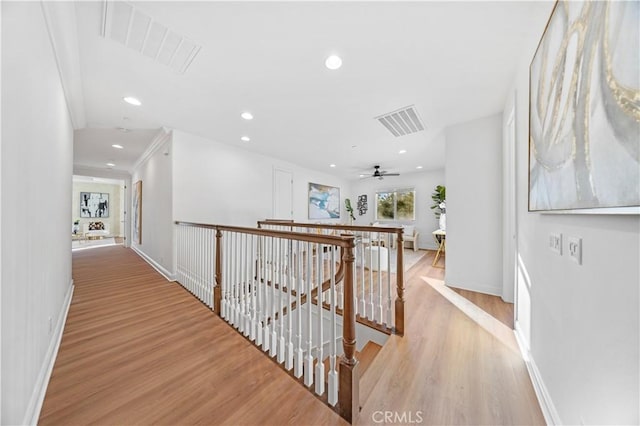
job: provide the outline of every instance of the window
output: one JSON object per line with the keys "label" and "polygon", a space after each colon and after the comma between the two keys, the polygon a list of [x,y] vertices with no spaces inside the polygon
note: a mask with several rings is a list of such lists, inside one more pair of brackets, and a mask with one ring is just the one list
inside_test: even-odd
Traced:
{"label": "window", "polygon": [[411,189],[407,189],[403,190],[397,190],[381,192],[376,192],[376,220],[415,220],[415,190]]}

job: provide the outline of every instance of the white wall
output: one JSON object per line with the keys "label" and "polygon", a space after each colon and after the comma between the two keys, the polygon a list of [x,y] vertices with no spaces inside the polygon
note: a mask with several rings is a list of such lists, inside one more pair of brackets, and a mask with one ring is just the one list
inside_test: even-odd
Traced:
{"label": "white wall", "polygon": [[[173,205],[172,182],[173,176],[172,145],[171,136],[167,135],[164,141],[159,144],[156,150],[137,166],[132,175],[130,194],[135,190],[135,183],[142,180],[142,244],[138,244],[132,234],[131,247],[145,256],[162,272],[170,278],[175,272],[173,254],[173,219],[172,215]],[[198,193],[189,192],[188,196],[195,197]],[[131,206],[129,210],[131,215],[136,214]]]}
{"label": "white wall", "polygon": [[[438,228],[438,221],[435,216],[434,211],[430,208],[433,203],[431,196],[437,185],[445,185],[445,170],[440,170],[403,174],[397,177],[389,177],[382,180],[370,178],[351,182],[351,193],[350,197],[356,218],[355,225],[368,225],[375,221],[375,195],[376,191],[410,188],[414,188],[416,192],[415,199],[415,211],[416,219],[413,223],[419,232],[419,240],[418,247],[424,249],[438,249],[431,233]],[[367,195],[369,209],[365,215],[360,216],[357,211],[357,205],[358,195]],[[394,221],[393,224],[411,224],[411,221]]]}
{"label": "white wall", "polygon": [[[82,232],[85,224],[96,221],[101,221],[108,225],[110,234],[114,236],[123,236],[121,228],[121,205],[124,201],[121,196],[121,185],[102,183],[80,182],[73,182],[72,195],[72,202],[71,206],[72,210],[72,221],[76,220],[80,220],[80,232]],[[101,218],[84,218],[80,217],[80,192],[109,193],[109,216]]]}
{"label": "white wall", "polygon": [[497,295],[502,295],[502,117],[501,113],[492,116],[449,127],[446,131],[447,232],[445,281],[447,285],[479,292]]}
{"label": "white wall", "polygon": [[[638,263],[640,256],[640,216],[553,214],[529,213],[527,209],[528,177],[528,67],[545,25],[541,22],[538,37],[526,47],[505,110],[511,110],[514,90],[517,98],[517,209],[518,255],[520,259],[516,326],[526,347],[530,348],[530,358],[550,398],[548,410],[554,422],[565,424],[640,424],[639,404],[640,350],[640,273]],[[583,245],[583,265],[577,265],[567,255],[566,236],[581,236]],[[548,249],[548,239],[551,232],[564,234],[564,254],[559,256]]]}
{"label": "white wall", "polygon": [[[257,221],[272,217],[273,167],[291,171],[293,176],[293,218],[297,221],[308,222],[308,183],[311,182],[340,187],[342,202],[350,192],[348,182],[329,174],[310,170],[278,159],[247,151],[241,148],[216,142],[181,131],[173,131],[174,188],[174,216],[176,220],[202,223],[225,224],[255,227]],[[347,222],[347,217],[343,206],[340,222]]]}
{"label": "white wall", "polygon": [[1,276],[2,332],[1,352],[2,424],[22,424],[32,422],[39,411],[39,400],[46,385],[47,373],[55,351],[56,333],[60,331],[71,286],[71,262],[70,237],[73,131],[40,3],[2,2],[2,189],[2,267]]}

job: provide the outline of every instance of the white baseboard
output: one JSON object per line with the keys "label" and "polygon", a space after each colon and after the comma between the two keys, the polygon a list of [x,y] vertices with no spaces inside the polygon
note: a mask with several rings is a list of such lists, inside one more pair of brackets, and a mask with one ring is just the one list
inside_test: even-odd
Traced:
{"label": "white baseboard", "polygon": [[144,260],[148,263],[169,281],[176,281],[175,276],[165,268],[150,257],[137,247],[133,245],[130,247]]}
{"label": "white baseboard", "polygon": [[41,368],[31,397],[24,417],[23,424],[28,425],[37,425],[54,365],[56,360],[62,337],[74,289],[73,279],[72,279],[64,300],[62,308],[58,316],[53,334],[43,363]]}
{"label": "white baseboard", "polygon": [[531,381],[545,420],[548,425],[561,425],[563,424],[553,402],[535,362],[526,344],[520,328],[516,321],[514,332],[515,337],[526,365]]}
{"label": "white baseboard", "polygon": [[489,286],[481,285],[465,286],[461,286],[456,284],[444,283],[449,287],[465,290],[482,293],[497,296],[502,296],[502,288],[500,288]]}

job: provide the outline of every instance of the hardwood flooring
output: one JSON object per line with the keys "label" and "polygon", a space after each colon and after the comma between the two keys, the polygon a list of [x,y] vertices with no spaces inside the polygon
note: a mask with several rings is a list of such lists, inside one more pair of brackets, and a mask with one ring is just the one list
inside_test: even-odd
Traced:
{"label": "hardwood flooring", "polygon": [[507,424],[533,425],[545,423],[524,363],[519,353],[512,332],[506,336],[514,342],[505,342],[505,337],[492,334],[487,327],[483,327],[446,298],[430,283],[442,285],[444,269],[430,266],[434,255],[430,254],[406,273],[406,329],[404,338],[392,335],[373,361],[361,383],[361,400],[360,424],[374,424],[383,410],[407,416],[412,413],[414,422],[419,415],[423,424],[488,425]]}
{"label": "hardwood flooring", "polygon": [[73,271],[75,291],[62,341],[39,421],[41,425],[57,425],[208,424],[250,425],[265,424],[346,424],[339,416],[291,378],[245,339],[175,283],[168,282],[133,252],[120,246],[115,246],[73,253]]}
{"label": "hardwood flooring", "polygon": [[[296,382],[262,353],[177,284],[168,282],[129,249],[115,246],[73,253],[73,272],[76,287],[62,342],[39,421],[43,425],[106,424],[110,425],[155,424],[303,425],[346,424],[339,416]],[[381,412],[388,411],[397,415],[395,423],[450,424],[545,424],[524,364],[517,351],[460,309],[437,289],[444,278],[444,269],[430,266],[435,253],[431,252],[406,273],[406,337],[392,336],[372,360],[360,384],[361,410],[357,425],[379,424]],[[481,306],[486,298],[475,295],[465,295]]]}

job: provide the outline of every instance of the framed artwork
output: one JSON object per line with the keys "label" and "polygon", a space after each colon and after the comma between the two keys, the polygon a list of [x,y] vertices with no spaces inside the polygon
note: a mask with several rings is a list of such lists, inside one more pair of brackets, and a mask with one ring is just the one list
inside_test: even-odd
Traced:
{"label": "framed artwork", "polygon": [[105,218],[109,217],[109,193],[80,192],[80,218]]}
{"label": "framed artwork", "polygon": [[368,207],[367,194],[358,195],[357,208],[360,216],[361,216],[367,213]]}
{"label": "framed artwork", "polygon": [[134,186],[133,199],[133,222],[132,226],[133,234],[133,240],[138,244],[142,244],[142,181],[137,181]]}
{"label": "framed artwork", "polygon": [[309,203],[309,209],[308,213],[309,219],[333,219],[340,218],[340,188],[313,183],[309,183],[308,195]]}
{"label": "framed artwork", "polygon": [[[529,211],[543,211],[634,207],[640,205],[640,81],[640,2],[625,2],[557,1],[530,66],[529,129]],[[616,213],[615,208],[607,212]]]}

